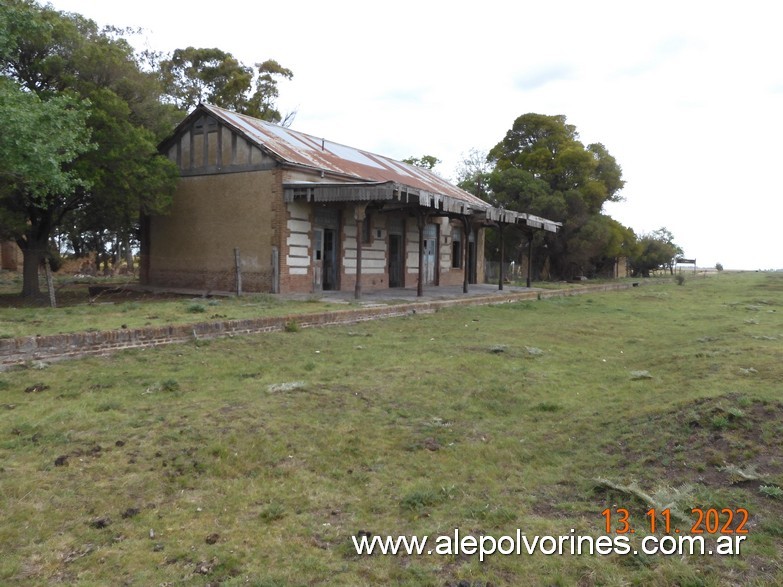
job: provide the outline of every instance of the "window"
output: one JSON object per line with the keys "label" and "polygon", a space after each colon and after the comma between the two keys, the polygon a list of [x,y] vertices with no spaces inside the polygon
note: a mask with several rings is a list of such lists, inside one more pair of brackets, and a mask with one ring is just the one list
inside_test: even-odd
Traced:
{"label": "window", "polygon": [[456,227],[452,227],[452,262],[451,264],[452,268],[462,268],[462,232],[460,228]]}
{"label": "window", "polygon": [[371,216],[369,212],[365,212],[365,217],[362,223],[362,244],[372,244],[372,227]]}

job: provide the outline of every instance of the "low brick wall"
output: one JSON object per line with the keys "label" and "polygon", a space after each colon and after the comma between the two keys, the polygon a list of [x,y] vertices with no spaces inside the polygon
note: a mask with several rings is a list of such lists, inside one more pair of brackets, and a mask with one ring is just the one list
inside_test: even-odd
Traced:
{"label": "low brick wall", "polygon": [[226,337],[284,330],[287,323],[294,322],[301,328],[357,323],[364,321],[410,315],[418,313],[432,313],[441,308],[460,306],[500,304],[525,300],[550,298],[626,289],[633,285],[626,283],[613,283],[585,286],[563,290],[548,290],[501,293],[486,296],[460,298],[377,307],[341,310],[312,314],[302,314],[239,320],[234,320],[95,332],[81,332],[65,334],[0,339],[0,372],[11,366],[32,361],[51,361],[93,355],[103,355],[119,350]]}

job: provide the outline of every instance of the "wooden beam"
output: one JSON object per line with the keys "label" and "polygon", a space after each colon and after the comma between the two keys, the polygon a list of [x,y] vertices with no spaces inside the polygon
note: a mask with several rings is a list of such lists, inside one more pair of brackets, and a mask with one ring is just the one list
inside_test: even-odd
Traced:
{"label": "wooden beam", "polygon": [[461,218],[464,230],[463,231],[463,249],[462,253],[463,259],[463,293],[468,294],[469,278],[469,246],[470,224],[469,217],[466,215],[462,215]]}
{"label": "wooden beam", "polygon": [[498,223],[497,227],[499,232],[500,240],[500,257],[499,280],[498,289],[502,291],[504,287],[504,272],[505,254],[504,235],[503,230],[506,224],[502,223]]}

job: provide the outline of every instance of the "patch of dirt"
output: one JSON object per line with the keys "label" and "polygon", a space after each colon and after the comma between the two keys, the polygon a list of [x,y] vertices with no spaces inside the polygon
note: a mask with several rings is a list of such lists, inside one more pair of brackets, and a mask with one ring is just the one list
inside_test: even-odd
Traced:
{"label": "patch of dirt", "polygon": [[103,529],[108,527],[111,523],[111,519],[107,517],[98,517],[90,521],[89,526],[95,529]]}
{"label": "patch of dirt", "polygon": [[[93,285],[86,283],[70,283],[56,287],[56,299],[58,307],[64,307],[80,305],[90,302],[149,302],[176,299],[182,299],[182,295],[161,293],[155,294],[126,288],[124,283]],[[35,307],[48,305],[49,301],[45,291],[41,299],[32,299],[25,298],[15,293],[6,293],[0,294],[0,307],[11,308]]]}
{"label": "patch of dirt", "polygon": [[129,507],[121,513],[121,518],[126,519],[131,518],[136,516],[140,513],[140,509],[135,507]]}
{"label": "patch of dirt", "polygon": [[622,456],[620,469],[637,468],[640,463],[650,472],[651,480],[666,481],[673,485],[692,483],[723,487],[738,483],[738,479],[727,469],[730,465],[758,473],[763,478],[773,478],[783,473],[783,427],[780,420],[783,415],[783,402],[749,401],[737,393],[720,397],[700,399],[683,405],[671,412],[630,420],[627,426],[634,434],[604,447],[606,454]]}
{"label": "patch of dirt", "polygon": [[213,533],[209,535],[205,538],[205,540],[206,544],[211,545],[213,545],[217,543],[220,539],[220,535],[217,533]]}
{"label": "patch of dirt", "polygon": [[[783,500],[760,491],[762,486],[777,488],[783,487],[783,402],[751,400],[739,394],[728,395],[688,402],[673,410],[650,417],[633,419],[628,422],[628,433],[605,447],[606,453],[621,457],[611,475],[611,480],[624,486],[633,481],[648,494],[662,488],[694,487],[694,496],[679,505],[686,517],[691,508],[745,508],[749,512],[746,528],[752,533],[760,529],[778,533],[778,520],[783,519]],[[619,500],[613,489],[597,488],[595,499],[604,507]],[[744,576],[744,581],[764,576],[757,570]],[[624,493],[620,500],[627,504],[632,498]]]}

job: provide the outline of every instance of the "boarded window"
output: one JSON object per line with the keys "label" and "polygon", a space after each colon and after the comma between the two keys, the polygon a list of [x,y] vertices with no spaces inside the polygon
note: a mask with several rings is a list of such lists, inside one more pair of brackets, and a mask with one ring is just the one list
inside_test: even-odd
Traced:
{"label": "boarded window", "polygon": [[462,268],[462,233],[461,229],[457,227],[452,227],[452,260],[451,264],[452,268]]}
{"label": "boarded window", "polygon": [[372,244],[372,224],[370,212],[366,212],[362,225],[362,244]]}

